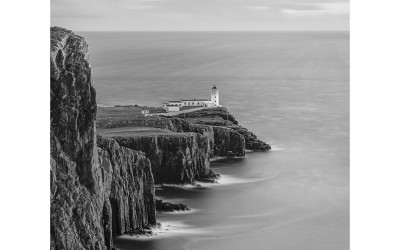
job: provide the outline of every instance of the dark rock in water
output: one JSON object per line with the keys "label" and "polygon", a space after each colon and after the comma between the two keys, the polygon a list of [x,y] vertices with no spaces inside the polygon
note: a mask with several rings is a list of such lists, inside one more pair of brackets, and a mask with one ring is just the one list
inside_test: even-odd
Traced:
{"label": "dark rock in water", "polygon": [[148,227],[144,228],[138,228],[132,229],[132,227],[129,231],[125,231],[124,234],[128,234],[132,236],[135,235],[153,235],[152,230],[151,232],[151,227]]}
{"label": "dark rock in water", "polygon": [[156,210],[159,211],[165,212],[182,211],[190,211],[190,208],[187,207],[187,205],[181,203],[177,204],[172,203],[168,202],[163,202],[162,200],[158,199],[156,199]]}
{"label": "dark rock in water", "polygon": [[101,138],[97,139],[95,133],[96,104],[95,91],[92,85],[91,69],[87,60],[88,56],[88,46],[82,37],[78,36],[67,30],[53,26],[51,30],[51,115],[50,140],[51,156],[50,182],[51,194],[50,199],[51,205],[50,224],[51,242],[50,249],[109,249],[113,247],[112,237],[131,230],[146,230],[147,226],[156,225],[155,208],[154,182],[149,161],[143,153],[122,147],[112,139]]}
{"label": "dark rock in water", "polygon": [[197,133],[179,133],[179,134],[148,136],[137,136],[113,137],[120,145],[131,149],[143,151],[150,160],[155,183],[170,183],[189,184],[197,180],[212,178],[218,178],[210,167],[210,145],[207,137]]}

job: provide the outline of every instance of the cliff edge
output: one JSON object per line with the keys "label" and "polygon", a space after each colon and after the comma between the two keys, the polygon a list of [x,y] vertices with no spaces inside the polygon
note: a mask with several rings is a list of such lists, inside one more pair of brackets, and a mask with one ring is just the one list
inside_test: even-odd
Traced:
{"label": "cliff edge", "polygon": [[51,163],[50,161],[51,192],[50,196],[51,212],[50,217],[51,249],[111,249],[113,245],[112,237],[131,231],[140,231],[156,224],[155,214],[156,210],[154,183],[150,162],[146,157],[144,153],[120,146],[116,141],[108,138],[96,137],[96,92],[92,85],[91,69],[88,60],[88,46],[84,39],[68,30],[57,27],[51,27],[50,67],[51,120],[50,129]]}
{"label": "cliff edge", "polygon": [[267,151],[271,150],[271,146],[268,144],[258,139],[256,135],[244,127],[240,125],[233,115],[224,107],[219,107],[215,108],[211,108],[200,110],[195,111],[183,114],[179,114],[172,117],[184,119],[189,122],[195,124],[199,124],[229,128],[243,136],[245,140],[245,148],[249,150],[256,150]]}

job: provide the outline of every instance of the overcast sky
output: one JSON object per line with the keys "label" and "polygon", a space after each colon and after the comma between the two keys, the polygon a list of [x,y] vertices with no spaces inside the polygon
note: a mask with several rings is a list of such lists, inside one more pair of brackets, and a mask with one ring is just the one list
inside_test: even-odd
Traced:
{"label": "overcast sky", "polygon": [[203,30],[349,30],[349,2],[345,0],[51,0],[51,26],[55,25],[78,31],[163,31],[186,30],[192,31]]}

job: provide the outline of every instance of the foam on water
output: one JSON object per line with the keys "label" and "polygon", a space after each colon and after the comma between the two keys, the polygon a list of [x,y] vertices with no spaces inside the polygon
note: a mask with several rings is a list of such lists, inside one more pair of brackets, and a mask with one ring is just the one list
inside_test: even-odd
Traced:
{"label": "foam on water", "polygon": [[[233,185],[240,184],[253,183],[260,182],[273,178],[277,176],[277,172],[269,176],[261,178],[241,178],[230,175],[224,174],[215,182],[214,183],[210,182],[205,182],[197,181],[195,185],[191,184],[168,184],[156,185],[156,188],[158,188],[162,189],[163,185],[165,187],[172,187],[179,188],[185,190],[191,190],[199,188],[211,188],[221,186]],[[177,199],[169,199],[169,202],[181,202]]]}
{"label": "foam on water", "polygon": [[204,233],[204,229],[195,228],[190,226],[186,224],[182,221],[161,221],[161,225],[152,229],[153,234],[151,235],[124,235],[117,237],[116,236],[116,240],[137,240],[144,241],[151,240],[155,238],[159,238],[172,237],[179,235],[200,235]]}
{"label": "foam on water", "polygon": [[210,162],[213,162],[225,159],[228,157],[222,157],[216,156],[218,157],[215,157],[211,159],[210,158]]}
{"label": "foam on water", "polygon": [[251,183],[258,182],[259,182],[275,177],[273,176],[261,178],[243,178],[235,177],[231,175],[224,174],[218,179],[217,183],[211,183],[197,182],[203,187],[211,187],[222,186],[240,184]]}
{"label": "foam on water", "polygon": [[284,147],[280,147],[275,145],[271,145],[271,151],[281,151],[286,149]]}
{"label": "foam on water", "polygon": [[198,212],[200,210],[196,209],[192,209],[192,207],[190,210],[180,211],[164,212],[166,211],[158,212],[157,213],[157,214],[161,214],[174,215],[178,215],[178,216],[186,214],[193,214]]}

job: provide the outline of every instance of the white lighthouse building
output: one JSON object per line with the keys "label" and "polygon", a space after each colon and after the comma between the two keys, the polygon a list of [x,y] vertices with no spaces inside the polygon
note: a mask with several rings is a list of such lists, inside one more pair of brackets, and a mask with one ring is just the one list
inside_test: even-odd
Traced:
{"label": "white lighthouse building", "polygon": [[219,100],[219,91],[215,85],[214,85],[211,90],[211,100],[204,99],[198,98],[186,99],[182,99],[178,101],[170,101],[166,103],[163,103],[164,110],[165,108],[167,112],[181,111],[180,110],[181,108],[190,106],[194,108],[197,107],[220,107]]}
{"label": "white lighthouse building", "polygon": [[215,84],[211,91],[211,102],[215,105],[213,106],[217,106],[218,108],[219,104],[219,91],[216,87]]}

